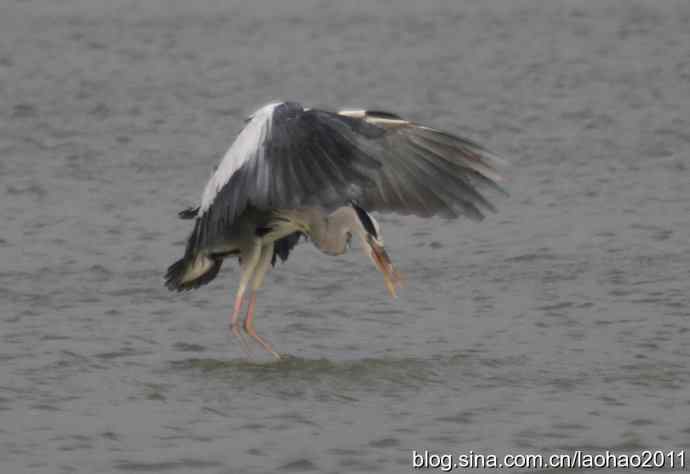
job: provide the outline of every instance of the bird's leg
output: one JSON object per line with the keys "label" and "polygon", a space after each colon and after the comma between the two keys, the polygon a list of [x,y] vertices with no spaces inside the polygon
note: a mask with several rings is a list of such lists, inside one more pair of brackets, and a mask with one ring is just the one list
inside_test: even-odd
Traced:
{"label": "bird's leg", "polygon": [[256,292],[254,289],[251,294],[247,315],[244,321],[244,328],[246,332],[262,346],[265,350],[273,355],[277,360],[281,360],[281,356],[272,348],[270,344],[258,335],[255,330],[253,322],[254,310],[256,302]]}
{"label": "bird's leg", "polygon": [[239,316],[243,303],[244,299],[243,295],[244,291],[240,291],[239,288],[235,298],[234,309],[230,319],[230,328],[233,334],[239,339],[245,353],[249,355],[251,351],[248,343],[245,337],[242,333],[239,328],[238,322]]}
{"label": "bird's leg", "polygon": [[270,344],[258,335],[255,330],[253,322],[254,312],[256,302],[257,290],[262,286],[265,275],[269,268],[273,252],[273,243],[263,247],[261,253],[261,258],[257,265],[253,276],[252,289],[247,314],[244,321],[244,328],[245,332],[259,343],[265,350],[273,355],[276,359],[281,360],[280,355],[272,348]]}
{"label": "bird's leg", "polygon": [[244,294],[249,283],[260,260],[261,254],[261,246],[259,241],[255,241],[247,251],[242,253],[241,258],[241,275],[235,299],[234,309],[230,319],[230,328],[234,335],[240,340],[245,352],[249,355],[250,347],[246,339],[240,330],[238,322],[240,313],[244,300]]}

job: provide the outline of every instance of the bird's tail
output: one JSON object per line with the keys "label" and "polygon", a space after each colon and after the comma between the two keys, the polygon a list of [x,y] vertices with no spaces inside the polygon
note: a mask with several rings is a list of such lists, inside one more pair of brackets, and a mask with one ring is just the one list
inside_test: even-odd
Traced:
{"label": "bird's tail", "polygon": [[165,277],[165,284],[168,289],[172,291],[181,291],[194,289],[199,287],[208,283],[216,277],[222,265],[222,258],[215,258],[199,254],[194,256],[187,255],[170,266],[167,271]]}

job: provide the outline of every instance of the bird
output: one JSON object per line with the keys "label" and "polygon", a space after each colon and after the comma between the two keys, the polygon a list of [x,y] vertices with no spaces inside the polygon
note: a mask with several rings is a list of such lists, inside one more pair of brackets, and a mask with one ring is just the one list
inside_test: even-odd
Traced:
{"label": "bird", "polygon": [[[405,119],[395,113],[373,109],[344,109],[310,108],[297,102],[277,101],[264,105],[246,119],[244,126],[212,174],[203,191],[199,205],[179,212],[179,218],[194,220],[194,227],[187,241],[183,256],[167,269],[165,284],[170,291],[192,290],[207,284],[217,276],[225,259],[238,258],[240,276],[229,321],[230,329],[248,351],[250,337],[277,359],[282,359],[268,341],[257,334],[254,323],[257,294],[269,269],[279,261],[285,262],[297,243],[307,240],[325,254],[335,256],[345,254],[355,238],[383,276],[386,288],[394,298],[404,279],[394,267],[385,248],[380,225],[371,212],[432,217],[482,219],[487,211],[496,212],[496,208],[486,197],[484,191],[491,188],[507,195],[503,185],[505,179],[498,171],[507,161],[470,139]],[[248,310],[241,324],[239,318],[246,301]]]}

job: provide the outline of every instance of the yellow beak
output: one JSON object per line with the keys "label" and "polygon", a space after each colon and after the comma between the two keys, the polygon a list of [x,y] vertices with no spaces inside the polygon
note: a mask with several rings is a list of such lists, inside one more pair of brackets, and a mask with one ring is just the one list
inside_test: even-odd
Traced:
{"label": "yellow beak", "polygon": [[370,256],[375,265],[384,276],[386,286],[392,297],[397,297],[397,288],[401,287],[403,282],[403,276],[395,270],[391,261],[384,247],[371,240],[370,241]]}

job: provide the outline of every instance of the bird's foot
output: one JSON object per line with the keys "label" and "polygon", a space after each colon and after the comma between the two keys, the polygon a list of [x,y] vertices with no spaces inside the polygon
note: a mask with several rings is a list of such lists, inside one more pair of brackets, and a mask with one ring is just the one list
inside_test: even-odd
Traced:
{"label": "bird's foot", "polygon": [[244,329],[246,333],[256,341],[268,352],[273,355],[276,360],[282,360],[281,356],[271,347],[271,345],[257,334],[252,324],[245,321]]}
{"label": "bird's foot", "polygon": [[247,340],[245,336],[240,329],[239,324],[235,323],[231,323],[230,326],[231,331],[240,341],[243,351],[248,358],[251,356],[252,350],[250,345]]}

